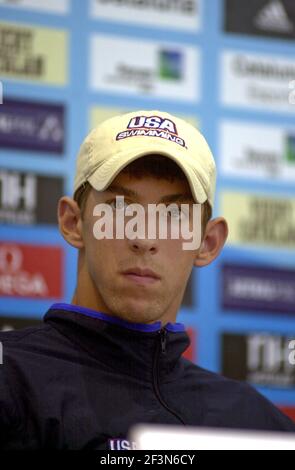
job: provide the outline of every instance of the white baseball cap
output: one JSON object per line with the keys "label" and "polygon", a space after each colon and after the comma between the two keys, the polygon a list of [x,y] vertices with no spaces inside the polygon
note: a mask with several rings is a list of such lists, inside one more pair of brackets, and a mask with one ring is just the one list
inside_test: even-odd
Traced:
{"label": "white baseball cap", "polygon": [[204,203],[207,199],[213,209],[216,179],[216,166],[210,149],[203,135],[195,128],[184,120],[165,112],[154,110],[144,111],[140,110],[113,117],[105,121],[91,131],[81,145],[76,162],[76,172],[74,184],[74,193],[87,180],[93,188],[99,191],[104,191],[125,166],[140,157],[154,154],[166,156],[178,164],[186,176],[196,203]]}

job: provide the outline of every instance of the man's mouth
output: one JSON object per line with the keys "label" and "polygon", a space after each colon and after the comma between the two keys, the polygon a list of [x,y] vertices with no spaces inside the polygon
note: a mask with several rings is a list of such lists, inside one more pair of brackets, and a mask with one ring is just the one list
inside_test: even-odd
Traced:
{"label": "man's mouth", "polygon": [[131,268],[127,270],[122,273],[126,278],[138,284],[150,284],[155,283],[160,280],[160,276],[150,269],[148,268],[144,268],[134,267],[136,268]]}

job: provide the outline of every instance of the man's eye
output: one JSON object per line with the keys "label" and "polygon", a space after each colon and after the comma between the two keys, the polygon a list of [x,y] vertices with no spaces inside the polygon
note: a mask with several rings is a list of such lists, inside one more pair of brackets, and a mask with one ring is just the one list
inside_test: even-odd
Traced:
{"label": "man's eye", "polygon": [[112,209],[117,210],[125,210],[128,205],[129,204],[125,201],[119,200],[113,199],[115,200],[110,201],[109,204],[110,205]]}
{"label": "man's eye", "polygon": [[175,208],[170,211],[171,216],[176,218],[180,217],[181,213],[180,214],[180,209],[176,208],[178,209]]}
{"label": "man's eye", "polygon": [[177,207],[179,208],[174,208],[170,211],[169,212],[172,218],[181,220],[185,218],[186,218],[187,215],[185,211],[180,208],[182,207]]}

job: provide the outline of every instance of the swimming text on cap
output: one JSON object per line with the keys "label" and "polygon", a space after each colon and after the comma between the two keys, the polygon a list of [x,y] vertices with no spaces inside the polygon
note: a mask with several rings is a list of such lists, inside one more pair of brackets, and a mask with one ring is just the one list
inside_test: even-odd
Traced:
{"label": "swimming text on cap", "polygon": [[182,138],[178,136],[177,128],[175,124],[172,120],[158,116],[135,116],[130,120],[126,130],[121,132],[116,135],[116,140],[120,140],[125,139],[131,137],[141,136],[162,138],[175,143],[182,146],[182,147],[186,147],[185,142]]}

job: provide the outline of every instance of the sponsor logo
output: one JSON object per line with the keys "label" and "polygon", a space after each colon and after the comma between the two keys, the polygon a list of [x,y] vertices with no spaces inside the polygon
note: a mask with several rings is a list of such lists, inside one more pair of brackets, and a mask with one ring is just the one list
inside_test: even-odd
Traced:
{"label": "sponsor logo", "polygon": [[229,334],[225,333],[222,338],[223,349],[222,356],[222,371],[224,375],[234,379],[247,381],[256,385],[284,388],[294,387],[295,383],[295,367],[291,360],[294,352],[290,350],[290,344],[294,341],[295,333],[293,338],[285,336],[268,334],[251,334],[247,336],[238,334]]}
{"label": "sponsor logo", "polygon": [[295,271],[284,269],[278,269],[274,267],[248,266],[233,264],[223,264],[221,272],[222,276],[222,307],[231,310],[246,310],[253,311],[272,312],[280,314],[285,313],[295,314]]}
{"label": "sponsor logo", "polygon": [[160,78],[168,80],[180,80],[182,77],[183,63],[182,65],[183,57],[182,53],[178,51],[164,50],[160,50],[159,53],[160,61],[159,70],[159,74]]}
{"label": "sponsor logo", "polygon": [[[30,224],[57,224],[56,208],[59,199],[62,195],[63,191],[63,178],[40,175],[32,173],[25,173],[8,170],[0,170],[0,221],[5,223],[29,225]],[[47,197],[50,193],[50,198]]]}
{"label": "sponsor logo", "polygon": [[280,128],[279,126],[263,125],[259,123],[247,123],[236,121],[226,121],[221,124],[221,167],[224,174],[242,178],[263,179],[264,181],[275,180],[294,182],[295,178],[295,129]]}
{"label": "sponsor logo", "polygon": [[90,7],[91,17],[112,21],[134,23],[138,25],[149,25],[153,27],[158,27],[171,29],[175,29],[194,32],[200,29],[201,17],[201,0],[91,0]]}
{"label": "sponsor logo", "polygon": [[[199,98],[200,92],[200,54],[198,49],[185,45],[181,46],[174,44],[168,45],[151,41],[139,41],[108,35],[100,34],[92,36],[91,47],[91,69],[90,73],[91,87],[95,90],[107,92],[141,95],[187,101],[191,102]],[[105,58],[104,67],[100,67],[97,61],[97,56]],[[106,56],[107,50],[112,50],[112,54]]]}
{"label": "sponsor logo", "polygon": [[135,65],[130,65],[126,63],[120,63],[116,68],[114,75],[108,77],[109,81],[115,85],[116,83],[120,84],[131,85],[137,86],[143,92],[148,92],[152,91],[153,85],[154,74],[153,70],[146,67],[142,67]]}
{"label": "sponsor logo", "polygon": [[[295,200],[286,198],[277,198],[268,196],[249,194],[245,194],[232,191],[221,192],[221,201],[222,211],[230,226],[230,231],[228,241],[230,243],[242,246],[251,245],[258,246],[262,248],[270,247],[292,249],[295,247]],[[235,210],[239,206],[239,211]]]}
{"label": "sponsor logo", "polygon": [[8,23],[0,22],[0,75],[4,78],[11,78],[21,80],[31,80],[40,83],[63,85],[66,83],[67,75],[67,33],[62,30],[30,26],[26,24]]}
{"label": "sponsor logo", "polygon": [[290,93],[289,83],[293,82],[295,74],[295,61],[281,56],[240,53],[231,51],[227,51],[222,54],[222,77],[221,98],[224,105],[265,110],[270,110],[278,112],[295,112],[295,108],[292,104],[292,92]]}
{"label": "sponsor logo", "polygon": [[111,5],[109,4],[118,5],[124,7],[134,7],[140,10],[145,9],[151,9],[155,10],[159,12],[170,12],[168,11],[183,12],[189,14],[194,14],[196,7],[196,2],[193,0],[96,0],[95,3],[103,5]]}
{"label": "sponsor logo", "polygon": [[185,148],[185,141],[179,137],[177,131],[176,126],[173,121],[168,119],[157,116],[152,116],[148,117],[144,116],[136,116],[131,119],[127,127],[129,130],[118,133],[115,140],[121,140],[125,139],[129,137],[140,136],[156,137],[171,141],[176,143]]}
{"label": "sponsor logo", "polygon": [[109,80],[114,83],[121,83],[132,84],[132,83],[142,89],[142,91],[147,92],[152,91],[154,81],[157,77],[161,80],[172,80],[179,81],[182,77],[182,67],[183,57],[181,52],[171,50],[159,49],[158,54],[158,63],[156,69],[148,68],[146,66],[132,65],[125,63],[118,64],[114,76],[109,76]]}
{"label": "sponsor logo", "polygon": [[25,318],[16,317],[8,316],[10,317],[4,316],[0,316],[0,331],[9,331],[17,329],[27,328],[27,327],[39,325],[42,323],[41,320],[37,320],[32,318],[28,318],[24,317]]}
{"label": "sponsor logo", "polygon": [[276,38],[289,39],[293,40],[295,37],[295,5],[293,0],[249,0],[246,2],[243,0],[226,0],[225,7],[225,30],[231,32],[250,35],[271,37]]}
{"label": "sponsor logo", "polygon": [[254,18],[254,25],[259,29],[266,31],[284,33],[292,33],[294,30],[294,25],[289,18],[285,8],[283,4],[280,0],[271,0],[266,6],[265,5]]}
{"label": "sponsor logo", "polygon": [[293,79],[295,74],[295,63],[285,63],[261,61],[260,62],[259,58],[242,55],[237,55],[234,59],[232,65],[233,70],[239,75],[243,77],[249,76],[254,78],[258,78],[279,80],[283,80],[288,81]]}
{"label": "sponsor logo", "polygon": [[54,105],[49,103],[24,101],[23,100],[5,99],[5,103],[0,108],[0,148],[10,148],[33,151],[39,151],[50,152],[60,154],[64,153],[64,107],[61,105]]}
{"label": "sponsor logo", "polygon": [[0,296],[49,299],[49,298],[60,299],[63,295],[63,288],[62,284],[63,274],[63,255],[61,247],[27,245],[1,241],[0,244]]}

